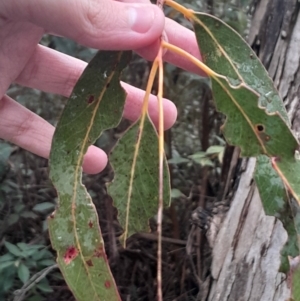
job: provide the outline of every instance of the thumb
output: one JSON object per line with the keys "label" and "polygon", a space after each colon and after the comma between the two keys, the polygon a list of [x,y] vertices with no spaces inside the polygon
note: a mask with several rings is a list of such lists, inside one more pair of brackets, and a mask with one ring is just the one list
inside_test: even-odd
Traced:
{"label": "thumb", "polygon": [[43,28],[47,31],[52,33],[70,38],[86,46],[100,49],[121,50],[141,48],[155,41],[161,34],[164,28],[164,16],[162,11],[155,5],[143,3],[127,3],[109,0],[38,0],[11,0],[9,1],[0,1],[0,7],[1,15],[9,19],[19,21],[27,21]]}

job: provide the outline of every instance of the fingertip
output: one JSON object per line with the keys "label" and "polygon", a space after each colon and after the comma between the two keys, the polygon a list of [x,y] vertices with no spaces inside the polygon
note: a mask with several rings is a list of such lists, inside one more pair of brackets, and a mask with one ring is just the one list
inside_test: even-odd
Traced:
{"label": "fingertip", "polygon": [[[175,105],[172,101],[169,100],[164,98],[163,100],[164,120],[164,129],[167,130],[173,126],[176,121],[177,117],[177,109]],[[149,115],[152,121],[157,128],[159,123],[158,105],[157,98],[153,96],[149,98]]]}
{"label": "fingertip", "polygon": [[164,111],[169,113],[165,114],[164,126],[165,130],[170,129],[175,123],[177,119],[177,113],[178,115],[177,109],[174,103],[171,101],[167,99],[164,99]]}
{"label": "fingertip", "polygon": [[106,153],[102,150],[101,149],[94,146],[90,146],[87,152],[84,157],[83,167],[83,171],[89,174],[96,174],[100,172],[106,167],[108,160]]}

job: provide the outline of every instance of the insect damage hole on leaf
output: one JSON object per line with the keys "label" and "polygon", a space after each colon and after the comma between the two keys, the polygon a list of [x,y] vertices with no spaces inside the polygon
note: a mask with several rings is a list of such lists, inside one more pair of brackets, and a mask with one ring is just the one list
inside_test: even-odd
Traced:
{"label": "insect damage hole on leaf", "polygon": [[260,124],[257,124],[256,127],[257,131],[260,132],[264,132],[265,130],[265,129],[264,125]]}
{"label": "insect damage hole on leaf", "polygon": [[67,265],[76,258],[78,254],[78,250],[73,246],[69,246],[71,247],[68,247],[64,256],[64,261]]}

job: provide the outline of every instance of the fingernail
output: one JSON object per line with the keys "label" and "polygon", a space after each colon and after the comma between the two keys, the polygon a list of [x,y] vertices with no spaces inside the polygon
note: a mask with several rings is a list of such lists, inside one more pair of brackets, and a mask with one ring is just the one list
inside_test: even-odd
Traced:
{"label": "fingernail", "polygon": [[141,5],[143,6],[130,7],[129,10],[129,20],[131,27],[132,30],[139,33],[145,33],[149,31],[149,30],[152,26],[155,21],[155,8],[150,6],[153,6],[151,5]]}

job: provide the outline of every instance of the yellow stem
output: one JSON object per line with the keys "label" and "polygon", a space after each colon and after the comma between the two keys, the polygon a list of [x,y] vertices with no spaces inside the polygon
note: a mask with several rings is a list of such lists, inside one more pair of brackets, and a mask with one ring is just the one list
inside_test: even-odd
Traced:
{"label": "yellow stem", "polygon": [[191,19],[195,18],[194,17],[194,11],[190,9],[188,9],[176,2],[172,0],[165,0],[164,3],[165,4],[171,7],[177,11],[183,14],[186,18]]}
{"label": "yellow stem", "polygon": [[159,150],[158,148],[159,156],[159,197],[157,219],[158,246],[157,257],[158,257],[157,264],[157,301],[163,301],[162,290],[162,230],[163,208],[163,176],[164,148],[164,123],[163,100],[163,66],[162,55],[163,49],[161,46],[156,59],[158,63],[158,90],[157,97],[158,101],[159,121],[159,127],[158,131],[159,141]]}
{"label": "yellow stem", "polygon": [[202,62],[198,59],[192,55],[178,47],[164,41],[162,41],[162,45],[164,48],[176,53],[192,62],[194,64],[207,74],[208,76],[213,77],[223,77],[223,76],[215,72]]}

